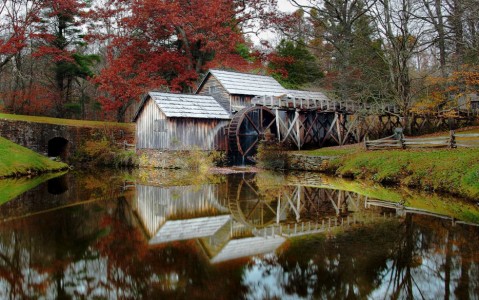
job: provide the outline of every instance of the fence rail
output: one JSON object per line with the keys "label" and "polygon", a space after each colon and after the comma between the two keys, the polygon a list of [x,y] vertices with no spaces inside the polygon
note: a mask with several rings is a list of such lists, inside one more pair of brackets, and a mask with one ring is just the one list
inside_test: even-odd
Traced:
{"label": "fence rail", "polygon": [[450,131],[450,136],[443,136],[428,138],[410,138],[403,136],[401,129],[393,135],[377,140],[369,140],[365,139],[364,143],[367,150],[403,149],[414,148],[446,148],[469,147],[479,147],[479,133],[457,133]]}

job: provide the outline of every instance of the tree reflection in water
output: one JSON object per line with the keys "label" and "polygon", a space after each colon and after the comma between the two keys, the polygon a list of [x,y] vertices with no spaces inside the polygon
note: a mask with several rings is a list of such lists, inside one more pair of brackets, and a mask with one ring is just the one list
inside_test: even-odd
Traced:
{"label": "tree reflection in water", "polygon": [[[239,298],[254,299],[312,299],[422,299],[440,298],[476,299],[479,294],[479,227],[458,224],[428,216],[408,214],[381,219],[329,234],[320,234],[291,237],[274,253],[243,258],[212,264],[203,246],[211,237],[149,245],[150,236],[146,234],[132,198],[134,194],[111,192],[121,182],[102,180],[93,176],[90,182],[78,182],[83,189],[70,185],[67,192],[54,197],[78,197],[73,199],[54,198],[65,207],[57,210],[49,210],[37,215],[24,215],[27,211],[20,203],[17,209],[24,217],[9,219],[0,224],[0,298],[10,299],[65,298],[138,299],[235,299]],[[284,201],[264,201],[248,189],[240,189],[227,184],[209,188],[204,190],[218,198],[218,203],[231,208],[221,197],[221,190],[235,197],[243,191],[249,195],[247,200],[235,199],[238,208],[246,209],[243,221],[248,224],[255,218],[263,218],[268,223],[307,217],[308,221],[324,212],[339,218],[356,214],[350,210],[347,202],[334,206],[332,202],[322,201],[323,193],[312,189],[296,190],[296,202],[291,195],[287,207]],[[225,226],[216,237],[220,246],[230,227]],[[206,217],[212,210],[198,201],[201,210],[199,216]],[[182,212],[170,218],[196,218],[195,214]],[[284,208],[293,217],[277,213],[276,207]],[[83,196],[100,200],[81,203]],[[302,201],[298,195],[308,196],[309,202]],[[177,193],[172,201],[182,201]],[[192,186],[197,196],[201,189]],[[81,204],[68,206],[78,200]],[[273,194],[275,190],[261,191]],[[187,189],[179,186],[175,191]],[[239,233],[233,240],[241,239]]]}
{"label": "tree reflection in water", "polygon": [[249,263],[242,278],[242,283],[248,288],[247,299],[279,298],[332,299],[430,299],[435,298],[454,299],[475,299],[479,293],[479,274],[478,255],[479,243],[477,237],[479,230],[473,227],[452,226],[450,222],[434,219],[430,217],[408,215],[400,222],[391,221],[342,233],[330,239],[317,236],[291,240],[290,244],[277,254],[261,258],[256,258]]}

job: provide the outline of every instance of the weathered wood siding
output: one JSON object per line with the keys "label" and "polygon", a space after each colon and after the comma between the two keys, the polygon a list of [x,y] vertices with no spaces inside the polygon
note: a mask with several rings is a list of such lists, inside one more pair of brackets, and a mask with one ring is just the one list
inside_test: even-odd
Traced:
{"label": "weathered wood siding", "polygon": [[255,96],[247,95],[231,95],[231,105],[233,110],[240,110],[246,107],[247,106],[251,105],[252,99]]}
{"label": "weathered wood siding", "polygon": [[226,150],[226,136],[224,127],[225,127],[229,124],[229,120],[205,119],[177,118],[172,118],[167,121],[169,140],[169,144],[167,148],[171,150],[178,150],[194,148],[199,148],[203,150]]}
{"label": "weathered wood siding", "polygon": [[[215,77],[210,74],[209,73],[208,77],[203,85],[197,92],[197,94],[202,95],[209,95],[216,99],[222,106],[227,112],[231,112],[231,108],[230,97],[229,93],[226,90]],[[212,93],[209,92],[213,89]]]}
{"label": "weathered wood siding", "polygon": [[158,124],[157,120],[163,120],[166,122],[166,117],[157,106],[155,102],[151,98],[146,101],[136,121],[136,137],[137,149],[165,149],[169,143],[168,136],[168,132],[159,132],[154,126]]}
{"label": "weathered wood siding", "polygon": [[226,150],[227,141],[224,128],[229,124],[229,120],[207,119],[179,118],[167,118],[161,111],[151,98],[145,104],[143,109],[138,118],[136,124],[137,128],[136,133],[137,149],[186,150],[196,148],[203,150]]}
{"label": "weathered wood siding", "polygon": [[168,188],[140,185],[136,185],[137,195],[134,207],[150,237],[155,235],[158,229],[169,219],[184,219],[218,215],[223,214],[229,211],[218,203],[218,185],[186,186],[166,187]]}

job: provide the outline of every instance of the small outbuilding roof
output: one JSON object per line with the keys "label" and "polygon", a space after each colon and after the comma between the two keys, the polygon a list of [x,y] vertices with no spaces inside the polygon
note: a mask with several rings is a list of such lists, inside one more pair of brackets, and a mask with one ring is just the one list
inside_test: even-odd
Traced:
{"label": "small outbuilding roof", "polygon": [[134,120],[135,121],[140,113],[147,99],[150,98],[154,100],[157,105],[166,116],[170,118],[191,118],[214,119],[231,119],[230,115],[213,97],[209,96],[184,94],[165,93],[155,92],[149,92],[147,96],[145,97],[136,114]]}
{"label": "small outbuilding roof", "polygon": [[287,90],[287,97],[293,98],[310,99],[329,100],[330,100],[324,93],[318,92],[307,91],[295,90]]}
{"label": "small outbuilding roof", "polygon": [[214,76],[226,90],[230,94],[244,95],[263,96],[263,95],[270,96],[278,96],[288,93],[273,77],[253,74],[211,69],[207,74],[199,86],[198,92],[207,80],[209,76]]}

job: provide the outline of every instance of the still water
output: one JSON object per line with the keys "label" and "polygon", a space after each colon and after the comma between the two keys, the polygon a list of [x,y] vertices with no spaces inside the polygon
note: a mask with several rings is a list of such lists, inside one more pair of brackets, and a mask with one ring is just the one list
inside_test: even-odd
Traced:
{"label": "still water", "polygon": [[479,209],[477,205],[435,195],[419,195],[410,191],[381,189],[362,183],[340,182],[313,174],[244,173],[213,176],[200,176],[176,172],[111,173],[98,171],[93,174],[68,174],[45,182],[0,206],[0,299],[331,299],[479,299]]}

